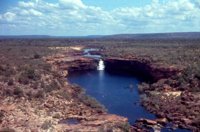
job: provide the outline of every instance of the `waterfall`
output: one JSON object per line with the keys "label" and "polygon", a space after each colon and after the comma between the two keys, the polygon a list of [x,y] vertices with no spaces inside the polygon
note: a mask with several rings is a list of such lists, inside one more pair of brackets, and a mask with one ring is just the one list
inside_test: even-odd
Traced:
{"label": "waterfall", "polygon": [[98,70],[104,70],[105,68],[104,62],[101,58],[99,61],[99,63],[97,69]]}

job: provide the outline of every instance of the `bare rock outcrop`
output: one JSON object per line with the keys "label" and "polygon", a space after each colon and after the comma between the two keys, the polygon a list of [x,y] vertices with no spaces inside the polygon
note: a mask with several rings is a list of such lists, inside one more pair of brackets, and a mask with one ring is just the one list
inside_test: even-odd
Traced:
{"label": "bare rock outcrop", "polygon": [[114,58],[106,58],[104,59],[106,67],[106,70],[111,71],[126,71],[129,73],[135,74],[144,78],[151,81],[157,81],[163,78],[167,78],[171,76],[173,76],[181,72],[183,70],[173,67],[172,65],[171,67],[167,66],[162,66],[156,65],[147,60],[138,58],[127,58],[129,59],[121,58],[116,58],[112,57]]}

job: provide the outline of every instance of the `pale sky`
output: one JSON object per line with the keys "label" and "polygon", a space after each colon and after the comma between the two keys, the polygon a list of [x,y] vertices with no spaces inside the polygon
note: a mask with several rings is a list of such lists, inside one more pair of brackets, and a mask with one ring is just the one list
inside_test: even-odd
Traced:
{"label": "pale sky", "polygon": [[0,35],[43,35],[66,36],[102,35],[111,34],[136,33],[146,33],[181,32],[200,32],[200,0],[0,0]]}

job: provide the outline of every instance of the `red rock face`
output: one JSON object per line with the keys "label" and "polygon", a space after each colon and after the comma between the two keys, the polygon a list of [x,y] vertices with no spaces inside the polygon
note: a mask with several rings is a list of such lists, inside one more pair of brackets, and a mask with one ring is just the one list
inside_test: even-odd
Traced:
{"label": "red rock face", "polygon": [[52,64],[62,71],[68,71],[68,73],[74,72],[77,71],[81,71],[92,70],[96,69],[98,64],[97,64],[98,62],[96,60],[88,58],[85,58],[81,56],[67,56],[57,55],[56,57],[46,58],[47,62]]}
{"label": "red rock face", "polygon": [[68,68],[69,73],[70,72],[79,71],[92,70],[96,69],[97,65],[97,62],[93,59],[80,58],[80,59],[75,60],[71,62],[70,63],[69,67]]}
{"label": "red rock face", "polygon": [[174,75],[176,75],[181,72],[181,70],[174,67],[169,67],[159,66],[151,63],[150,61],[146,60],[136,59],[138,58],[131,59],[113,58],[107,58],[105,59],[104,59],[106,67],[106,70],[110,71],[114,71],[127,72],[133,74],[134,74],[147,80],[150,81],[156,82],[157,81],[164,78],[168,78]]}

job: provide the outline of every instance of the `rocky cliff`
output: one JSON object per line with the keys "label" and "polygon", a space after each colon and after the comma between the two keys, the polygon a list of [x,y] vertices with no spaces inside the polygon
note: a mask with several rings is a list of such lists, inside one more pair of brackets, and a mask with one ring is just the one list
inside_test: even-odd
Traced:
{"label": "rocky cliff", "polygon": [[147,60],[138,58],[128,58],[130,59],[122,58],[116,58],[112,57],[114,58],[106,58],[104,59],[107,71],[113,71],[126,72],[131,74],[135,74],[140,77],[146,80],[155,82],[163,78],[168,78],[172,76],[176,75],[182,71],[182,70],[176,68],[172,66],[170,68],[168,65],[168,67],[156,65]]}

